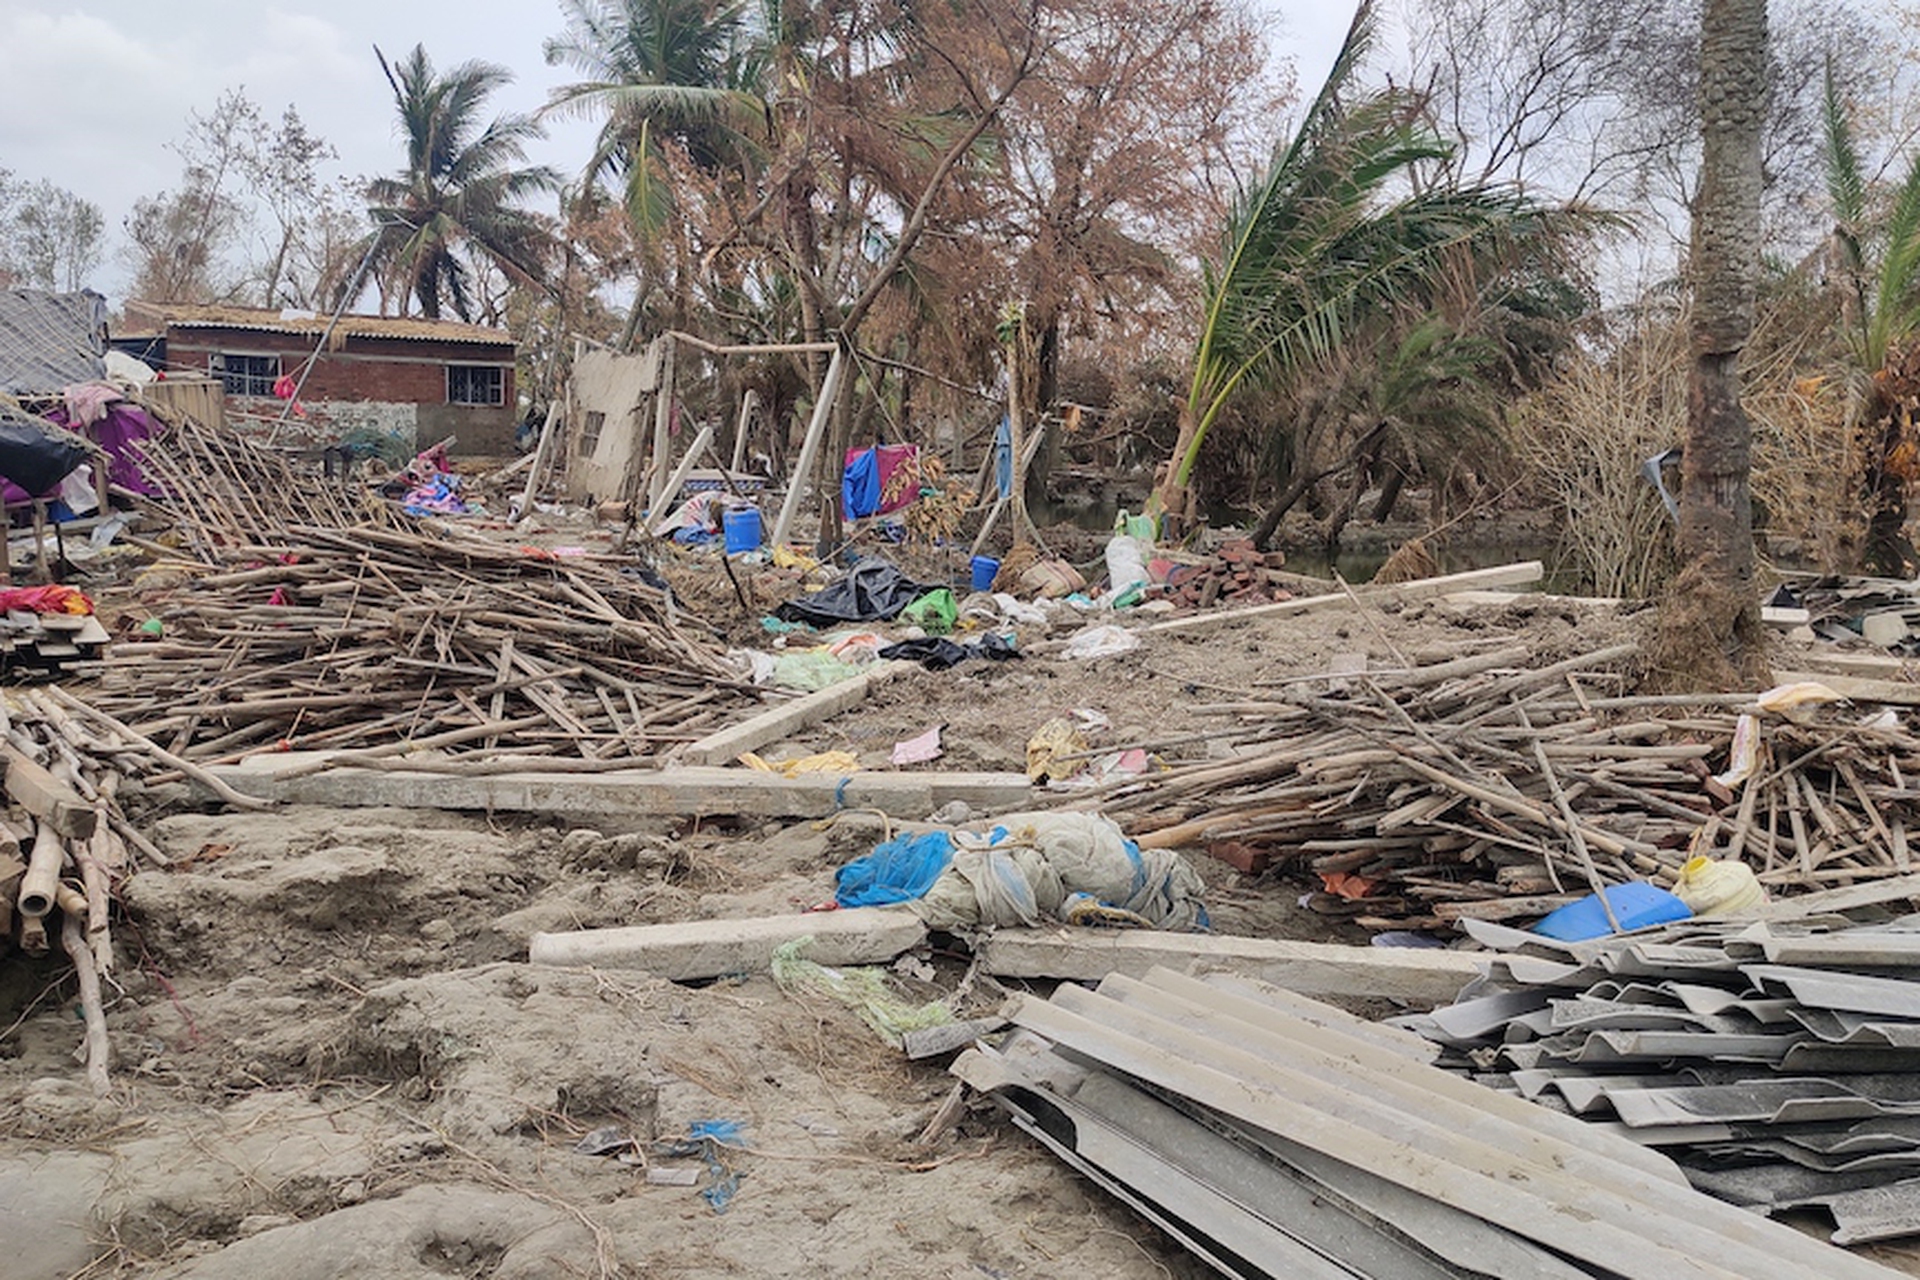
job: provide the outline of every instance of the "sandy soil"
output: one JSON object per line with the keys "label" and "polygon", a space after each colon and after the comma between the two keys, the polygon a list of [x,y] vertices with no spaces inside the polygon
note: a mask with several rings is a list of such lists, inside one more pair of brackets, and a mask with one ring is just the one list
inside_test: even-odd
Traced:
{"label": "sandy soil", "polygon": [[[80,1033],[59,965],[0,965],[0,1015],[19,1024],[0,1040],[0,1275],[16,1280],[77,1276],[403,1280],[428,1277],[920,1277],[1097,1276],[1125,1280],[1205,1275],[1177,1248],[978,1104],[932,1143],[917,1141],[953,1085],[940,1064],[909,1064],[845,1008],[789,995],[762,974],[692,988],[638,974],[538,970],[523,963],[534,930],[793,911],[831,897],[831,871],[885,834],[881,818],[852,813],[829,825],[636,824],[619,830],[401,811],[297,809],[260,816],[197,812],[156,796],[149,829],[180,866],[132,880],[108,1014],[118,1066],[112,1099],[91,1098],[70,1055]],[[947,755],[932,768],[1018,769],[1028,734],[1049,716],[1092,707],[1109,720],[1108,743],[1192,736],[1219,722],[1202,708],[1266,679],[1324,669],[1334,653],[1365,651],[1378,663],[1525,636],[1550,657],[1598,647],[1633,620],[1534,603],[1493,610],[1436,604],[1389,610],[1374,627],[1350,612],[1206,629],[1091,665],[1043,657],[915,675],[771,755],[845,748],[880,766],[893,742],[944,723]],[[1345,926],[1302,911],[1296,882],[1248,878],[1201,857],[1216,927],[1231,934],[1342,937]],[[708,1160],[671,1151],[692,1123],[738,1121],[746,1148]],[[954,989],[963,967],[958,958],[931,954],[903,967],[901,989],[929,997]],[[576,1153],[583,1135],[611,1127],[627,1155]],[[649,1180],[693,1176],[732,1187],[723,1212],[696,1187]]]}

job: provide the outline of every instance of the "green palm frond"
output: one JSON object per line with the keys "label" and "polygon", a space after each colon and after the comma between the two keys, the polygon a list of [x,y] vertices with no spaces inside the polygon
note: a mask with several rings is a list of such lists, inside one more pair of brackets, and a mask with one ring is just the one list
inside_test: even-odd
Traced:
{"label": "green palm frond", "polygon": [[369,180],[364,191],[377,228],[364,242],[381,277],[417,299],[424,315],[437,318],[444,300],[461,318],[472,318],[472,272],[460,259],[461,248],[479,252],[519,279],[537,279],[550,241],[544,219],[520,206],[523,200],[558,189],[559,176],[548,168],[523,166],[528,142],[542,135],[538,124],[527,116],[506,115],[488,119],[484,114],[487,97],[512,78],[504,68],[477,61],[464,62],[443,75],[436,72],[422,45],[392,64],[375,50],[392,89],[407,163],[401,173]]}

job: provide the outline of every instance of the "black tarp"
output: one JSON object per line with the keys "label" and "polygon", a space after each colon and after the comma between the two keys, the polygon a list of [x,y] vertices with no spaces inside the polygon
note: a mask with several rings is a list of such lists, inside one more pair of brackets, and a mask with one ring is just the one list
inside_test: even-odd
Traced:
{"label": "black tarp", "polygon": [[866,622],[892,619],[906,606],[933,588],[912,581],[892,564],[878,560],[865,560],[853,567],[846,575],[819,591],[783,604],[775,611],[777,618],[828,627],[836,622]]}
{"label": "black tarp", "polygon": [[78,438],[37,417],[0,405],[0,474],[30,494],[42,494],[49,491],[88,458],[90,452]]}

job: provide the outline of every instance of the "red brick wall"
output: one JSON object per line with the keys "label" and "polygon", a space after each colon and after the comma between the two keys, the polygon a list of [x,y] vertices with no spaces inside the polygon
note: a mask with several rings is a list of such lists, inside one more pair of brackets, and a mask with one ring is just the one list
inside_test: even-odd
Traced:
{"label": "red brick wall", "polygon": [[[459,448],[472,453],[508,453],[517,416],[513,348],[507,344],[494,345],[349,338],[343,351],[322,351],[301,390],[301,402],[314,406],[360,402],[419,405],[423,438],[430,422],[436,435],[416,442],[422,447],[451,433]],[[210,356],[220,352],[255,355],[278,354],[282,373],[296,377],[314,347],[315,337],[264,330],[222,329],[175,325],[168,328],[167,359],[173,367],[207,371]],[[446,367],[451,363],[502,366],[504,397],[499,407],[448,404]],[[234,397],[235,408],[244,413],[278,415],[280,402]],[[321,423],[332,415],[313,414]]]}

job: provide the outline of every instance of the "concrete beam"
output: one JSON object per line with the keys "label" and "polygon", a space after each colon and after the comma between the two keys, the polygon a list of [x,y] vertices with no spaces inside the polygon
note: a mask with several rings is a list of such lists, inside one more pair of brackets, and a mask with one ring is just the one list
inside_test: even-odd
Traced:
{"label": "concrete beam", "polygon": [[285,753],[209,770],[241,793],[272,801],[348,808],[392,806],[457,811],[546,813],[585,817],[621,815],[821,818],[843,809],[875,809],[897,818],[922,819],[948,802],[959,799],[980,810],[1017,808],[1031,802],[1032,786],[1023,773],[859,771],[845,776],[817,774],[792,778],[740,768],[700,767],[622,770],[586,774],[527,771],[474,776],[420,770],[343,767],[295,778],[278,778],[277,773],[313,758],[310,753]]}
{"label": "concrete beam", "polygon": [[[1407,602],[1444,596],[1465,591],[1524,585],[1539,581],[1545,574],[1542,562],[1530,561],[1383,586],[1359,586],[1353,594],[1366,603]],[[1352,607],[1355,601],[1345,591],[1244,608],[1204,611],[1188,617],[1174,619],[1144,628],[1150,632],[1176,632],[1242,620],[1289,616],[1326,609]]]}
{"label": "concrete beam", "polygon": [[776,949],[800,939],[812,938],[804,957],[825,965],[885,963],[925,941],[927,928],[911,910],[897,908],[861,908],[761,918],[678,922],[669,924],[534,934],[529,947],[529,961],[542,965],[640,969],[677,982],[767,970]]}
{"label": "concrete beam", "polygon": [[730,764],[742,754],[779,741],[860,705],[872,690],[902,674],[916,669],[916,664],[902,660],[879,663],[861,675],[776,706],[688,745],[677,755],[681,764],[698,766]]}

